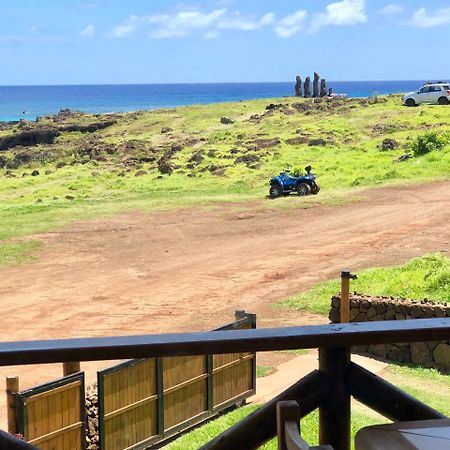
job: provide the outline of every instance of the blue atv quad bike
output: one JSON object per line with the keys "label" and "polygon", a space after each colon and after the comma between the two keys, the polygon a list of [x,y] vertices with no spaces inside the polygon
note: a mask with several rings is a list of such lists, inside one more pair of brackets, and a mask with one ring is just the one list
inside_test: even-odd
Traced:
{"label": "blue atv quad bike", "polygon": [[270,181],[269,197],[273,199],[295,192],[300,196],[306,196],[311,194],[315,195],[319,193],[320,188],[316,181],[316,174],[311,173],[311,166],[305,167],[306,175],[294,176],[290,175],[287,171],[281,172],[279,176],[273,177]]}

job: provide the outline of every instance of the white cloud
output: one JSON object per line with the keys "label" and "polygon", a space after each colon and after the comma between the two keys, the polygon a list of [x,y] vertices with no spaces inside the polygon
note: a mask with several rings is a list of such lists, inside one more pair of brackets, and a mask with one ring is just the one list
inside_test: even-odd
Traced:
{"label": "white cloud", "polygon": [[450,25],[450,8],[443,8],[435,10],[433,13],[428,13],[426,8],[421,8],[413,14],[411,23],[417,27],[428,28],[436,27],[446,25]]}
{"label": "white cloud", "polygon": [[365,9],[365,0],[343,0],[343,1],[331,3],[326,7],[326,12],[320,13],[315,16],[311,24],[311,31],[316,31],[321,28],[328,26],[351,26],[366,23],[367,21],[367,15]]}
{"label": "white cloud", "polygon": [[151,31],[150,36],[160,39],[165,38],[178,38],[186,36],[192,29],[204,29],[213,26],[218,20],[222,16],[227,12],[224,8],[212,11],[211,13],[205,13],[198,11],[181,11],[175,14],[160,14],[138,17],[134,17],[130,18],[136,23],[155,25],[157,29]]}
{"label": "white cloud", "polygon": [[88,25],[79,33],[83,36],[92,36],[94,35],[96,30],[94,25],[90,24]]}
{"label": "white cloud", "polygon": [[307,10],[299,10],[294,13],[283,18],[276,24],[275,31],[278,36],[285,38],[291,37],[297,33],[301,30],[304,24],[307,14]]}
{"label": "white cloud", "polygon": [[113,37],[124,37],[140,29],[144,29],[150,37],[157,39],[174,38],[181,38],[187,36],[195,31],[204,31],[199,36],[205,39],[214,39],[220,36],[220,30],[255,31],[275,24],[275,14],[271,12],[265,14],[258,18],[253,16],[243,15],[238,12],[231,14],[225,8],[214,10],[208,13],[197,10],[183,10],[172,13],[153,14],[144,16],[131,16],[123,23],[115,28],[110,36]]}
{"label": "white cloud", "polygon": [[118,38],[122,38],[127,36],[133,33],[136,29],[137,28],[133,25],[122,25],[115,27],[113,31],[110,36],[113,37]]}
{"label": "white cloud", "polygon": [[251,31],[258,30],[262,28],[270,25],[274,22],[275,18],[275,13],[268,13],[266,14],[258,20],[254,20],[242,17],[237,11],[234,16],[222,18],[218,23],[218,28],[223,29],[237,30],[244,31]]}
{"label": "white cloud", "polygon": [[400,5],[396,4],[389,4],[387,5],[378,11],[382,15],[389,16],[398,14],[403,12],[404,11],[404,7]]}

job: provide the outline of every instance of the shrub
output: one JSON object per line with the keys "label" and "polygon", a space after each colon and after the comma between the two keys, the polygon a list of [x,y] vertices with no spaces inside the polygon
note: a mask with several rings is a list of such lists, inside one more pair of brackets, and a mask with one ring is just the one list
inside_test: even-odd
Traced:
{"label": "shrub", "polygon": [[414,156],[420,156],[436,150],[441,150],[447,144],[449,140],[447,136],[443,135],[439,135],[435,132],[431,132],[418,136],[411,146]]}

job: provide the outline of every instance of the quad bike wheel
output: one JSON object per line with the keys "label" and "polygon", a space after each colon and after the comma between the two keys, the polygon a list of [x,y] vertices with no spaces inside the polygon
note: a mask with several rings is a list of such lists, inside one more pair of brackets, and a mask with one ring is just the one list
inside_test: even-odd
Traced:
{"label": "quad bike wheel", "polygon": [[314,183],[311,187],[311,194],[316,195],[318,194],[320,190],[320,186],[316,183]]}
{"label": "quad bike wheel", "polygon": [[416,103],[413,98],[408,98],[405,103],[407,107],[413,107],[417,104]]}
{"label": "quad bike wheel", "polygon": [[305,183],[299,183],[296,189],[298,195],[301,196],[306,196],[310,194],[311,193],[311,189],[309,185]]}
{"label": "quad bike wheel", "polygon": [[446,97],[440,97],[438,100],[439,105],[448,105],[450,102]]}
{"label": "quad bike wheel", "polygon": [[270,188],[269,192],[269,196],[272,200],[273,199],[280,197],[283,194],[281,186],[277,185],[272,185]]}

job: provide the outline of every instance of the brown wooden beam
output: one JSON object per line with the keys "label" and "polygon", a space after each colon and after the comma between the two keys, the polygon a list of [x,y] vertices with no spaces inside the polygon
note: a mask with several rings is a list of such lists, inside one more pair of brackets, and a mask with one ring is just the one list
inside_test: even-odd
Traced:
{"label": "brown wooden beam", "polygon": [[250,450],[257,449],[268,440],[276,436],[276,403],[283,400],[297,400],[302,406],[300,415],[302,418],[321,405],[329,396],[330,389],[327,377],[319,371],[315,370],[254,412],[224,432],[208,443],[202,446],[200,450],[231,450],[229,449]]}
{"label": "brown wooden beam", "polygon": [[62,362],[107,360],[155,357],[231,353],[326,347],[346,347],[356,345],[444,340],[450,339],[450,317],[441,319],[423,319],[399,321],[389,321],[280,328],[205,332],[201,333],[189,333],[115,337],[12,342],[0,343],[0,366]]}
{"label": "brown wooden beam", "polygon": [[423,403],[386,381],[356,364],[351,363],[346,376],[346,386],[348,391],[357,400],[391,420],[400,422],[409,421],[439,419],[446,418],[446,416]]}
{"label": "brown wooden beam", "polygon": [[320,406],[319,413],[319,436],[320,444],[332,446],[336,450],[350,450],[351,444],[350,424],[351,412],[350,396],[345,385],[345,375],[350,363],[350,348],[346,347],[319,348],[319,370],[324,373],[331,382],[331,392],[329,398]]}

